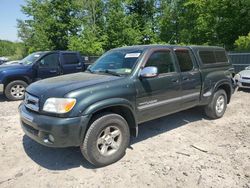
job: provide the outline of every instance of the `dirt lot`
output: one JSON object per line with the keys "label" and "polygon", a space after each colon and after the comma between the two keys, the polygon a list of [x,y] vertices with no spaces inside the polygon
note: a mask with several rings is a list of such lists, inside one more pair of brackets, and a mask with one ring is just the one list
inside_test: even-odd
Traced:
{"label": "dirt lot", "polygon": [[17,108],[20,102],[6,102],[2,96],[0,99],[0,187],[118,187],[234,187],[250,188],[250,93],[246,91],[239,91],[234,96],[225,115],[222,119],[211,121],[201,114],[200,109],[193,109],[156,120],[142,125],[139,130],[139,137],[132,140],[131,146],[127,151],[126,155],[123,159],[116,163],[107,167],[96,169],[85,161],[82,157],[78,148],[56,149],[47,148],[36,143],[25,136],[20,128],[19,119]]}

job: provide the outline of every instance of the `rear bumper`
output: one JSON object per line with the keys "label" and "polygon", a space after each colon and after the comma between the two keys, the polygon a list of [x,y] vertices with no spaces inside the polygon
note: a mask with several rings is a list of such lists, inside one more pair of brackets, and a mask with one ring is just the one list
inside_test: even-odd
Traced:
{"label": "rear bumper", "polygon": [[0,84],[0,93],[1,95],[4,91],[4,85],[2,84]]}
{"label": "rear bumper", "polygon": [[26,135],[37,142],[43,145],[50,147],[62,147],[79,146],[81,143],[89,120],[88,116],[84,116],[71,118],[61,118],[49,116],[41,115],[27,110],[22,103],[19,107],[20,119],[22,128]]}

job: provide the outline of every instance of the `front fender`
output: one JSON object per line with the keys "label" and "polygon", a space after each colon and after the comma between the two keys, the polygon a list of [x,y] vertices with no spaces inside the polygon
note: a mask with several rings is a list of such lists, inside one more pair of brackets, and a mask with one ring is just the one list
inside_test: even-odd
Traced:
{"label": "front fender", "polygon": [[130,128],[130,132],[132,136],[137,137],[138,133],[138,125],[137,120],[133,106],[128,100],[120,98],[109,98],[111,99],[106,99],[95,103],[86,108],[82,113],[83,116],[91,116],[95,113],[104,109],[111,107],[124,107],[125,116]]}
{"label": "front fender", "polygon": [[129,108],[132,113],[134,114],[134,108],[132,104],[127,100],[122,98],[109,98],[111,99],[107,99],[100,101],[99,101],[93,104],[88,107],[83,111],[82,110],[82,115],[87,115],[92,114],[98,111],[109,107],[116,106],[123,106]]}

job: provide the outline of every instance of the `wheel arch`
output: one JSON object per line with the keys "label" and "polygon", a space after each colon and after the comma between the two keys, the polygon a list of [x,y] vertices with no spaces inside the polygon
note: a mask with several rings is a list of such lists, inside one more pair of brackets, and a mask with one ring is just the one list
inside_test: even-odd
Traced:
{"label": "wheel arch", "polygon": [[229,103],[231,99],[232,94],[232,90],[231,83],[228,81],[225,81],[221,82],[215,85],[215,89],[214,90],[215,92],[219,90],[220,89],[224,90],[226,92],[227,96],[227,103]]}
{"label": "wheel arch", "polygon": [[15,76],[13,77],[9,77],[5,78],[3,82],[5,88],[9,83],[10,83],[14,81],[19,81],[17,80],[23,81],[28,84],[32,83],[31,82],[31,81],[28,77],[20,76]]}
{"label": "wheel arch", "polygon": [[85,115],[90,115],[90,122],[89,120],[88,126],[85,132],[87,132],[88,129],[92,121],[99,115],[103,113],[108,113],[106,112],[115,113],[121,115],[127,122],[129,126],[131,136],[137,137],[138,133],[138,126],[136,116],[135,116],[133,108],[129,101],[122,99],[117,98],[115,99],[111,98],[113,99],[109,99],[102,101],[100,101],[90,106],[85,110],[81,113]]}

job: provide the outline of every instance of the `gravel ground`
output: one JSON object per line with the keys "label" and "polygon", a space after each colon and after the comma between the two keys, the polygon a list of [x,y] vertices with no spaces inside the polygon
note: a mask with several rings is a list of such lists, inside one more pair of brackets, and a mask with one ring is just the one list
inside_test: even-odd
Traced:
{"label": "gravel ground", "polygon": [[19,118],[17,108],[20,102],[7,102],[2,96],[0,99],[0,187],[112,187],[217,187],[239,187],[250,188],[250,92],[246,91],[239,91],[233,97],[224,117],[218,120],[208,120],[201,112],[199,108],[189,110],[172,115],[153,121],[141,125],[139,129],[139,137],[132,140],[131,145],[126,154],[120,161],[112,165],[102,168],[96,169],[84,160],[78,148],[55,149],[42,146],[33,141],[24,135],[20,127]]}

